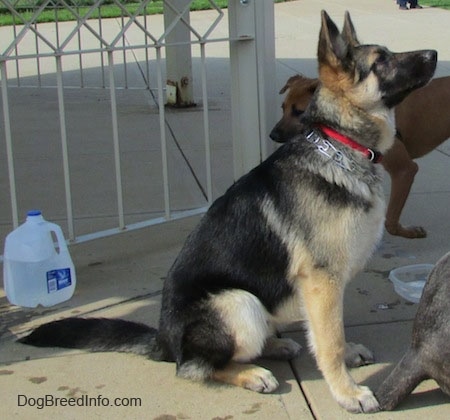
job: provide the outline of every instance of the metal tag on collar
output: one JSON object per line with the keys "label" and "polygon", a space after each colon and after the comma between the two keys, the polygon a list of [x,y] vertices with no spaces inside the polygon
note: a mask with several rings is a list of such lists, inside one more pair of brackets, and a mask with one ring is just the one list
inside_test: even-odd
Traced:
{"label": "metal tag on collar", "polygon": [[322,140],[324,146],[317,146],[318,151],[326,156],[330,159],[337,165],[342,168],[349,171],[353,171],[354,167],[352,160],[347,157],[343,152],[335,148],[331,143],[326,140]]}
{"label": "metal tag on collar", "polygon": [[332,143],[327,140],[323,139],[316,131],[312,130],[306,137],[307,141],[316,146],[317,151],[331,160],[337,165],[342,168],[349,171],[353,171],[354,167],[352,160],[347,157],[343,152],[335,148]]}
{"label": "metal tag on collar", "polygon": [[314,130],[310,130],[312,131],[306,136],[307,141],[314,144],[318,143],[321,139],[320,135]]}

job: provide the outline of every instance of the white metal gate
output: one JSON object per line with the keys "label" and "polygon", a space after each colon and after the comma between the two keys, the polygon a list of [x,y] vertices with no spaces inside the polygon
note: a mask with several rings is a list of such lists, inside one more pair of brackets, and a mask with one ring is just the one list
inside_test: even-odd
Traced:
{"label": "white metal gate", "polygon": [[[0,179],[1,237],[19,224],[22,215],[29,207],[41,207],[45,216],[60,223],[73,243],[109,235],[203,212],[226,185],[215,185],[211,167],[211,147],[220,148],[214,141],[230,140],[231,167],[227,183],[257,164],[267,153],[267,134],[274,122],[275,74],[273,12],[273,0],[229,0],[226,13],[211,0],[211,11],[188,16],[190,0],[164,0],[173,20],[164,24],[163,15],[151,16],[147,12],[154,2],[150,0],[141,1],[136,10],[131,12],[118,0],[111,1],[122,10],[119,18],[107,19],[96,15],[107,5],[105,0],[95,0],[84,10],[78,0],[0,0],[0,6],[12,13],[13,25],[0,28],[1,105],[3,120]],[[185,45],[195,48],[193,78],[197,107],[190,109],[166,109],[166,49]],[[210,99],[211,84],[220,84],[220,77],[224,77],[230,69],[229,82],[218,87],[230,86],[228,106],[223,104],[219,94]],[[170,36],[179,25],[189,30],[189,39],[179,40]],[[52,23],[40,23],[38,18],[49,12],[53,14]],[[221,118],[226,112],[231,113],[230,127],[223,127]],[[74,20],[63,22],[58,18],[62,10],[72,15]],[[23,6],[28,6],[29,15],[21,13]],[[188,199],[180,198],[187,191]],[[199,165],[199,154],[204,155]]]}

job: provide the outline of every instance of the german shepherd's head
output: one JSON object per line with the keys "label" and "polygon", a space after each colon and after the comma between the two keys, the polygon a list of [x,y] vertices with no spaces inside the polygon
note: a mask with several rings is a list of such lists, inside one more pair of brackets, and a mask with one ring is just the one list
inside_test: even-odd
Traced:
{"label": "german shepherd's head", "polygon": [[[325,11],[322,11],[322,22],[318,47],[319,79],[307,79],[297,75],[290,79],[280,93],[288,89],[299,92],[297,96],[289,94],[283,105],[283,117],[271,132],[271,138],[276,141],[284,141],[302,131],[302,123],[320,123],[328,125],[359,141],[368,147],[373,147],[382,152],[388,149],[392,143],[395,130],[392,108],[403,100],[412,91],[426,84],[433,76],[437,61],[437,51],[427,50],[399,53],[394,53],[380,45],[363,45],[358,41],[350,15],[346,11],[343,29],[341,33]],[[312,100],[311,104],[305,113],[306,105]]]}

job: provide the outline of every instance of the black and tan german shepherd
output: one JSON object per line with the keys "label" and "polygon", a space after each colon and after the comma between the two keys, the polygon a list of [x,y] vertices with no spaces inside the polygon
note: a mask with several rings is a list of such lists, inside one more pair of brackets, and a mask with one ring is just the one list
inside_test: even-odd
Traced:
{"label": "black and tan german shepherd", "polygon": [[378,402],[368,388],[356,385],[345,365],[357,366],[373,361],[372,353],[362,345],[346,344],[343,323],[343,295],[346,284],[364,266],[382,235],[384,213],[383,191],[377,160],[392,144],[395,131],[392,108],[410,92],[430,81],[436,67],[437,53],[431,50],[395,54],[378,45],[359,45],[348,12],[342,33],[323,10],[318,48],[319,71],[321,84],[304,116],[305,131],[282,146],[266,160],[231,186],[225,194],[214,202],[195,230],[191,233],[169,273],[164,286],[159,330],[120,320],[71,318],[44,325],[20,341],[26,344],[90,349],[96,351],[127,351],[146,355],[150,358],[176,362],[178,376],[195,380],[211,379],[262,392],[273,392],[279,384],[270,371],[249,363],[260,356],[292,358],[298,355],[301,347],[292,340],[275,338],[276,324],[288,320],[293,307],[302,308],[307,320],[310,347],[334,397],[341,406],[353,412],[378,410]]}

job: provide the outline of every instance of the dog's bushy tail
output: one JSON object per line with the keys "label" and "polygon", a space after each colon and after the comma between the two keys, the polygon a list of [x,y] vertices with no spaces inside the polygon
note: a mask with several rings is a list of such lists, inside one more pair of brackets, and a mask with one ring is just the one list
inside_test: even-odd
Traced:
{"label": "dog's bushy tail", "polygon": [[77,318],[73,317],[41,325],[30,334],[18,340],[21,343],[38,347],[58,347],[89,350],[95,352],[109,351],[116,352],[124,352],[142,355],[154,360],[165,360],[157,340],[157,330],[144,324],[117,319],[95,318]]}

